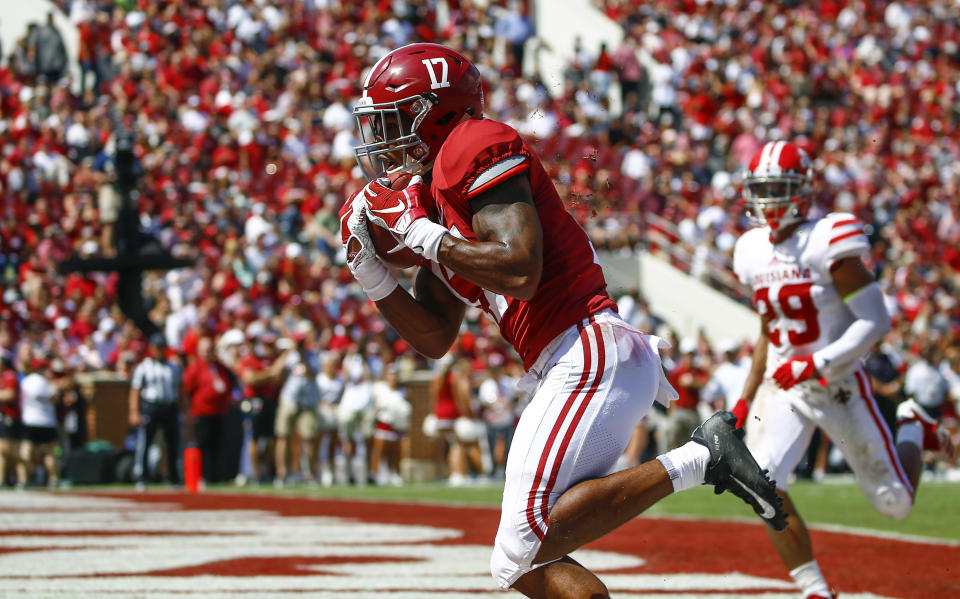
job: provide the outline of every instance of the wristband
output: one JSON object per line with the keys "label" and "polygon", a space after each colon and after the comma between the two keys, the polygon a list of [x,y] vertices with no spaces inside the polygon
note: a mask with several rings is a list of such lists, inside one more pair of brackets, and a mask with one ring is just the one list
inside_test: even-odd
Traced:
{"label": "wristband", "polygon": [[386,267],[378,259],[363,260],[355,268],[352,264],[349,267],[352,273],[370,299],[376,302],[390,295],[399,284]]}
{"label": "wristband", "polygon": [[449,233],[448,229],[425,218],[420,218],[413,221],[403,237],[403,243],[413,251],[429,260],[436,262],[438,257],[439,247],[443,237]]}

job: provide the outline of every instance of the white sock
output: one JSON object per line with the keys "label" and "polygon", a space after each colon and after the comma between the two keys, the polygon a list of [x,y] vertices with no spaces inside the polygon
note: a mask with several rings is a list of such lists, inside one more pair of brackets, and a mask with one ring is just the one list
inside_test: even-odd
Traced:
{"label": "white sock", "polygon": [[698,486],[704,483],[705,472],[710,460],[710,454],[708,448],[694,441],[689,441],[684,445],[657,457],[667,471],[676,492]]}
{"label": "white sock", "polygon": [[924,433],[923,428],[920,422],[914,420],[905,422],[898,427],[896,441],[898,445],[905,442],[914,444],[922,450]]}
{"label": "white sock", "polygon": [[790,571],[790,575],[803,593],[805,598],[815,594],[825,597],[832,597],[832,594],[820,570],[816,560],[812,560]]}

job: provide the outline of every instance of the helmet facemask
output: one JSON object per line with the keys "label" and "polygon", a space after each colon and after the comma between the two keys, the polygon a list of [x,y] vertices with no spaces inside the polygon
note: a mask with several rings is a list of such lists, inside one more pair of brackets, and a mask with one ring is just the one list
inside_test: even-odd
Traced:
{"label": "helmet facemask", "polygon": [[808,206],[810,190],[807,179],[802,175],[788,172],[780,175],[755,175],[749,172],[744,181],[744,199],[749,219],[755,224],[769,226],[771,230],[776,231],[806,219],[805,211]]}
{"label": "helmet facemask", "polygon": [[430,149],[417,133],[418,128],[433,106],[430,100],[420,95],[416,95],[393,102],[376,104],[367,96],[360,98],[353,111],[360,132],[361,144],[355,147],[355,156],[368,181],[378,176],[387,175],[402,171],[420,175],[424,169],[424,162],[430,154]]}

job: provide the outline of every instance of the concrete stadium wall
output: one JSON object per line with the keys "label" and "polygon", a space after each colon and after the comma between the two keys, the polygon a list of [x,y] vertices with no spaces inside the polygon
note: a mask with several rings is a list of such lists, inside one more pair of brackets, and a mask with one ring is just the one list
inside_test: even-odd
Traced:
{"label": "concrete stadium wall", "polygon": [[637,256],[623,256],[611,253],[601,253],[600,258],[608,282],[609,290],[615,296],[630,288],[636,288],[648,300],[651,312],[666,321],[681,337],[696,335],[701,328],[713,344],[726,340],[755,342],[759,329],[759,319],[752,310],[698,280],[675,268],[665,261],[645,252]]}

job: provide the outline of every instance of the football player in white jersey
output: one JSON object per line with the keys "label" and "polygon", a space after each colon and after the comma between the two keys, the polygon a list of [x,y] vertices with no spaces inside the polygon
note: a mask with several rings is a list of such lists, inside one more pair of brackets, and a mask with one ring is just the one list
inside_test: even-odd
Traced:
{"label": "football player in white jersey", "polygon": [[788,477],[802,459],[815,429],[819,427],[838,445],[875,510],[899,520],[909,515],[922,468],[922,447],[934,448],[947,455],[956,451],[919,405],[909,400],[898,408],[898,431],[895,439],[882,417],[873,396],[861,358],[892,328],[881,290],[860,258],[870,250],[868,240],[859,221],[851,214],[831,213],[819,219],[806,218],[812,201],[812,169],[809,157],[800,147],[785,141],[768,142],[752,159],[744,178],[744,197],[750,218],[761,225],[742,234],[734,249],[734,270],[741,281],[752,288],[754,304],[761,318],[761,328],[741,400],[733,411],[745,426],[747,443],[761,467],[769,469],[788,516],[789,527],[783,533],[768,528],[769,537],[806,599],[834,597],[813,557],[810,536],[787,492]]}

